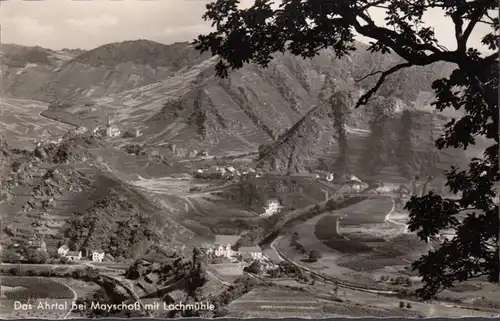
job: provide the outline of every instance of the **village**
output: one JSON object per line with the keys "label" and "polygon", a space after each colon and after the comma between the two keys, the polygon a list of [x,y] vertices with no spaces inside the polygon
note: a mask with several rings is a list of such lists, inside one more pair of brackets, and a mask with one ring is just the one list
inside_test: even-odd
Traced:
{"label": "village", "polygon": [[90,250],[71,250],[67,244],[63,244],[56,249],[52,249],[48,248],[46,242],[41,238],[33,238],[25,242],[14,243],[2,248],[2,263],[14,263],[41,264],[56,263],[63,264],[92,262],[93,263],[113,263],[117,260],[110,254],[98,249]]}
{"label": "village", "polygon": [[256,262],[260,265],[261,272],[273,269],[277,267],[276,263],[264,253],[262,248],[259,246],[241,246],[236,249],[236,244],[240,237],[239,235],[215,235],[215,241],[211,243],[206,243],[201,246],[202,251],[205,253],[209,261],[208,262],[215,265],[223,263],[242,264],[248,267]]}

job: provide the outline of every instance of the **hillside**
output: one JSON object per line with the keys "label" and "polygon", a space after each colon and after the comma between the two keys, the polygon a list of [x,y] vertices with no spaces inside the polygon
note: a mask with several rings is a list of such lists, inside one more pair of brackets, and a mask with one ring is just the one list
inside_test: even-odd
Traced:
{"label": "hillside", "polygon": [[[325,83],[328,78],[333,88],[352,91],[356,95],[373,85],[377,77],[370,77],[362,81],[355,81],[375,70],[381,70],[397,62],[393,56],[368,53],[362,45],[353,55],[342,60],[335,59],[332,53],[326,50],[319,56],[311,60],[306,60],[286,54],[280,55],[265,69],[252,65],[246,65],[240,70],[232,72],[228,80],[214,77],[213,67],[215,62],[214,58],[196,60],[190,59],[188,64],[174,73],[168,72],[146,77],[139,76],[138,81],[131,81],[129,75],[146,75],[151,69],[142,65],[124,64],[123,60],[142,62],[132,53],[128,54],[111,69],[104,72],[105,67],[87,67],[97,64],[95,59],[85,58],[110,50],[107,56],[102,58],[103,64],[109,64],[122,50],[141,52],[149,42],[122,43],[123,48],[117,44],[100,47],[74,59],[63,67],[53,84],[60,83],[57,87],[74,92],[80,97],[95,97],[95,107],[86,109],[84,104],[73,103],[67,110],[58,110],[59,114],[69,113],[67,117],[51,115],[79,125],[93,126],[104,123],[106,114],[116,115],[114,120],[119,127],[140,129],[144,134],[137,142],[154,144],[175,145],[179,151],[189,147],[191,151],[208,150],[213,154],[255,151],[259,145],[270,143],[288,130],[321,101],[320,96],[325,94]],[[399,99],[410,107],[420,109],[427,105],[431,80],[446,75],[451,68],[446,65],[435,65],[430,67],[408,69],[394,75],[380,91],[380,95]],[[104,73],[124,75],[124,82],[106,82]],[[176,53],[192,50],[188,44],[175,44],[167,47]],[[92,78],[74,77],[80,68],[85,68],[85,74]],[[155,63],[159,71],[165,63],[164,58]],[[191,56],[168,53],[174,57]],[[101,97],[105,94],[109,94],[105,99]],[[171,66],[167,70],[176,70]]]}
{"label": "hillside", "polygon": [[[360,79],[376,70],[383,70],[399,62],[395,55],[367,53],[365,45],[359,44],[356,52],[341,60],[335,58],[331,51],[325,50],[317,57],[306,60],[287,54],[278,54],[266,69],[251,64],[231,73],[228,79],[220,79],[214,76],[214,59],[199,55],[188,43],[177,43],[169,46],[146,40],[138,40],[105,45],[86,52],[64,63],[41,91],[66,103],[43,112],[44,116],[78,126],[93,128],[104,124],[107,116],[111,116],[115,125],[123,131],[139,130],[142,136],[114,139],[116,144],[131,143],[165,147],[169,155],[184,157],[197,155],[201,151],[207,151],[211,155],[225,155],[261,151],[260,167],[282,173],[321,170],[334,171],[339,162],[337,154],[346,147],[346,139],[340,147],[331,100],[334,94],[345,93],[349,97],[348,110],[359,96],[374,85],[377,76]],[[407,178],[427,165],[429,157],[437,153],[430,148],[431,129],[435,138],[447,117],[429,113],[432,96],[430,87],[432,80],[443,77],[452,69],[444,63],[425,67],[405,69],[391,76],[370,105],[351,111],[344,121],[349,141],[351,169],[358,174],[372,177],[398,167],[397,172]],[[408,110],[414,118],[411,133],[405,133],[415,150],[405,154],[396,148],[397,137],[404,127],[401,123],[402,110]],[[465,154],[457,151],[441,152],[436,168],[447,168],[451,161],[463,162]],[[390,106],[393,113],[373,126],[374,110],[376,104]],[[371,153],[376,164],[367,165],[363,159]],[[377,126],[379,133],[369,134]]]}
{"label": "hillside", "polygon": [[[354,100],[341,91],[335,94],[340,97],[333,105],[327,102],[321,103],[306,115],[277,141],[263,148],[257,165],[266,170],[282,173],[290,173],[322,171],[341,173],[349,172],[367,180],[375,180],[384,177],[385,181],[403,181],[412,177],[416,174],[423,176],[432,175],[439,175],[452,164],[464,166],[468,156],[463,150],[449,149],[438,151],[432,142],[440,135],[442,126],[446,121],[446,117],[409,107],[397,99],[378,97],[362,108],[353,109]],[[338,117],[345,117],[344,125],[341,131],[335,125]],[[335,110],[345,109],[345,115],[335,115]]]}
{"label": "hillside", "polygon": [[53,72],[63,64],[82,52],[80,51],[56,51],[39,47],[29,47],[12,44],[0,44],[0,67],[2,74],[2,93],[11,96],[23,98],[44,98],[39,96],[40,88],[50,81],[53,76]]}
{"label": "hillside", "polygon": [[58,69],[56,74],[40,90],[38,95],[49,101],[77,101],[83,98],[88,99],[105,96],[144,86],[161,81],[173,75],[182,68],[185,68],[206,59],[186,43],[181,43],[166,45],[146,40],[136,40],[117,43],[107,44],[85,52],[68,61]]}
{"label": "hillside", "polygon": [[111,148],[97,138],[87,135],[68,134],[58,143],[45,142],[32,151],[15,150],[3,145],[1,169],[3,176],[0,187],[0,207],[2,214],[2,245],[25,244],[32,240],[44,239],[52,252],[62,243],[67,243],[72,249],[83,250],[102,249],[117,258],[130,259],[144,254],[151,245],[162,245],[174,249],[188,243],[193,234],[181,226],[166,209],[162,208],[108,171],[106,164],[99,161],[91,151],[97,148]]}

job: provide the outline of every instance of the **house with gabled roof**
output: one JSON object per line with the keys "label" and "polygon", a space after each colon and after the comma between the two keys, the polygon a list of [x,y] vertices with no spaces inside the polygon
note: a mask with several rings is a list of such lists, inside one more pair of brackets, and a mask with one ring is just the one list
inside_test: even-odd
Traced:
{"label": "house with gabled roof", "polygon": [[262,259],[263,255],[262,250],[260,247],[256,246],[252,247],[240,247],[238,251],[238,254],[242,256],[243,259],[251,259],[258,260]]}
{"label": "house with gabled roof", "polygon": [[65,257],[72,261],[77,261],[82,259],[82,252],[80,251],[67,251]]}
{"label": "house with gabled roof", "polygon": [[65,244],[61,246],[60,246],[57,251],[58,254],[62,256],[66,256],[66,254],[67,254],[69,250],[69,246]]}

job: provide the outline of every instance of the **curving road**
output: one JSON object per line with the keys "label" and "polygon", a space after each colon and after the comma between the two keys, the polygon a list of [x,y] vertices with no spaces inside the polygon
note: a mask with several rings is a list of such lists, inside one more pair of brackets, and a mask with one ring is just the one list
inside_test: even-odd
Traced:
{"label": "curving road", "polygon": [[67,312],[64,316],[63,319],[68,319],[72,312],[72,308],[73,304],[75,304],[78,297],[77,293],[69,286],[65,284],[62,285],[64,285],[70,290],[72,291],[73,295],[71,306],[69,308]]}

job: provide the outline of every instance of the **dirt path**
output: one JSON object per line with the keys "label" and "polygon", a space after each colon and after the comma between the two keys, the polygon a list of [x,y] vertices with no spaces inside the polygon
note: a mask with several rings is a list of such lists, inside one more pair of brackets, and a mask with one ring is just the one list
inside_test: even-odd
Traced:
{"label": "dirt path", "polygon": [[392,203],[392,207],[390,211],[387,214],[384,219],[385,222],[388,222],[393,224],[401,228],[400,234],[401,233],[407,233],[407,224],[395,221],[391,219],[391,215],[394,213],[396,205],[394,198],[391,196],[390,198]]}
{"label": "dirt path", "polygon": [[72,310],[72,305],[75,304],[78,297],[77,293],[69,286],[65,284],[61,283],[60,283],[67,287],[68,289],[72,291],[73,295],[72,302],[67,312],[64,316],[63,319],[68,319],[71,314]]}

